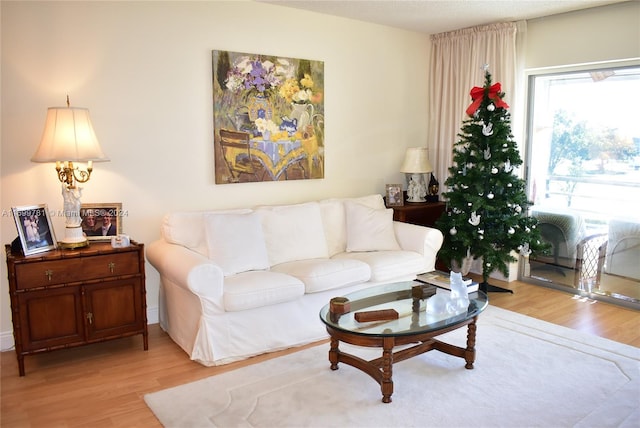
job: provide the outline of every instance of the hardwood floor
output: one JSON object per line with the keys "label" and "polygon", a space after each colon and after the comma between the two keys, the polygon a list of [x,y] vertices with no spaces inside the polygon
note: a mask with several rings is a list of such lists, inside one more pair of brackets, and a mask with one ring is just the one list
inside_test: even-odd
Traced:
{"label": "hardwood floor", "polygon": [[[80,426],[103,427],[160,427],[159,423],[143,401],[144,394],[179,385],[296,351],[296,349],[261,356],[245,361],[218,367],[207,368],[189,360],[187,356],[156,324],[149,326],[149,351],[143,351],[141,336],[72,349],[25,357],[26,377],[19,377],[15,353],[11,351],[1,353],[1,401],[0,427],[73,427]],[[490,304],[537,318],[635,346],[640,348],[640,312],[600,302],[583,301],[563,292],[518,282],[505,284],[493,281],[496,285],[509,286],[516,294],[490,293]]]}

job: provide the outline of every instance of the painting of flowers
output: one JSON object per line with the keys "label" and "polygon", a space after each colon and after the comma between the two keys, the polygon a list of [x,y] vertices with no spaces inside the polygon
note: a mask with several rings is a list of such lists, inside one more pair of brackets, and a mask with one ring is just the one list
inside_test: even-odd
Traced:
{"label": "painting of flowers", "polygon": [[324,63],[320,61],[255,54],[214,50],[212,54],[213,64],[214,148],[215,184],[324,178]]}

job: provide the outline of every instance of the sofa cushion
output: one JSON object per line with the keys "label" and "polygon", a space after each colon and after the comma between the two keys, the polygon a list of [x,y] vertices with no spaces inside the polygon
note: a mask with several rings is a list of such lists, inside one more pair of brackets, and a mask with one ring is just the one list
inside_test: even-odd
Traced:
{"label": "sofa cushion", "polygon": [[230,276],[225,278],[224,295],[224,307],[227,312],[240,311],[294,300],[304,295],[305,290],[304,285],[299,279],[293,277],[282,273],[267,271],[249,271]]}
{"label": "sofa cushion", "polygon": [[272,267],[270,271],[285,273],[300,279],[304,283],[306,293],[313,293],[365,282],[369,280],[371,273],[370,267],[366,263],[353,259],[312,259],[283,263]]}
{"label": "sofa cushion", "polygon": [[229,214],[209,213],[204,215],[205,231],[209,258],[221,267],[225,276],[252,270],[264,270],[270,267],[267,254],[260,216],[254,212],[243,214]]}
{"label": "sofa cushion", "polygon": [[425,271],[424,258],[418,253],[411,251],[378,251],[374,252],[346,252],[335,255],[331,258],[336,260],[345,259],[359,260],[369,265],[371,269],[371,276],[370,281],[375,282],[384,282],[397,279],[401,277],[413,277],[417,274]]}
{"label": "sofa cushion", "polygon": [[265,206],[257,208],[256,212],[261,216],[269,261],[271,266],[291,261],[319,258],[329,258],[319,204],[314,202],[300,204],[276,206]]}
{"label": "sofa cushion", "polygon": [[346,252],[372,251],[391,250],[399,250],[400,247],[396,239],[393,224],[393,209],[373,209],[364,205],[351,201],[345,201],[347,232],[347,237]]}
{"label": "sofa cushion", "polygon": [[[181,212],[174,212],[164,216],[161,226],[161,233],[163,237],[167,242],[183,246],[196,252],[208,258],[208,253],[207,244],[204,232],[204,215],[208,212],[202,211],[183,211]],[[208,211],[219,213],[250,213],[251,209],[232,209],[234,210],[216,211]]]}
{"label": "sofa cushion", "polygon": [[347,232],[345,208],[345,201],[351,201],[375,209],[384,209],[385,205],[382,196],[378,194],[374,194],[357,198],[345,198],[341,199],[337,198],[326,199],[319,202],[329,254],[329,256],[346,251],[347,236]]}

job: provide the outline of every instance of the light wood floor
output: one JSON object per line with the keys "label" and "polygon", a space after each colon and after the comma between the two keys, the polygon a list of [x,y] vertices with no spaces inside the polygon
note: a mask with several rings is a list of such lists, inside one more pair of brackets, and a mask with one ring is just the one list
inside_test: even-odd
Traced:
{"label": "light wood floor", "polygon": [[[150,326],[149,351],[142,351],[142,337],[127,338],[90,346],[25,357],[26,377],[19,377],[14,351],[1,353],[1,402],[0,427],[160,427],[159,423],[143,401],[144,394],[193,381],[295,351],[291,350],[254,358],[250,360],[214,368],[207,368],[189,360],[186,354],[155,324]],[[490,303],[496,306],[635,346],[640,348],[640,312],[600,302],[583,301],[563,292],[518,282],[507,285],[515,290],[515,294],[490,293]]]}

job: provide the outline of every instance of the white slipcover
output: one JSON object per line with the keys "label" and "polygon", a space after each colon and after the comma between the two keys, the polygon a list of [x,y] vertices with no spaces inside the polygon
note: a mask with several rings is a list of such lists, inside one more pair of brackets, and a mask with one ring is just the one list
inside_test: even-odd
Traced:
{"label": "white slipcover", "polygon": [[[437,252],[442,244],[443,236],[437,229],[396,222],[391,222],[399,250],[347,251],[349,235],[345,199],[328,199],[322,201],[293,205],[224,211],[176,212],[166,215],[161,226],[161,238],[147,246],[147,259],[160,273],[160,325],[192,359],[206,366],[225,364],[263,353],[301,345],[328,338],[324,325],[319,319],[319,311],[333,297],[340,296],[380,283],[415,279],[416,274],[433,270]],[[207,218],[211,213],[247,214],[255,211],[261,218],[271,266],[267,269],[227,274],[210,257],[205,229]],[[375,210],[385,210],[381,195],[347,199]],[[283,227],[288,224],[297,233],[288,235]],[[379,215],[380,221],[390,221],[387,216]],[[300,253],[311,258],[299,260]],[[287,248],[277,247],[284,242]]]}

